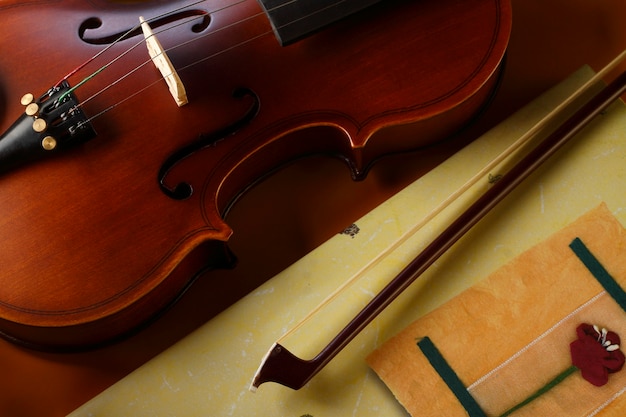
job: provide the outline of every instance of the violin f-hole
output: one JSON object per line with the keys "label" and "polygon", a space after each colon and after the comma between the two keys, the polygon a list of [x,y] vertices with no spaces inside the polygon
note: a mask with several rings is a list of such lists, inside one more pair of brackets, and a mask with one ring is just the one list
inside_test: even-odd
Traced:
{"label": "violin f-hole", "polygon": [[[104,23],[103,19],[99,17],[92,17],[83,21],[80,25],[78,30],[78,34],[81,40],[88,44],[97,45],[104,45],[111,44],[121,39],[129,39],[138,36],[143,36],[140,27],[136,28],[128,27],[124,29],[117,30],[113,33],[100,33],[107,31],[103,29]],[[173,23],[196,22],[191,24],[191,32],[196,33],[201,33],[207,29],[211,22],[211,16],[208,11],[200,9],[193,9],[174,13],[161,17],[150,22],[150,26],[154,29]]]}
{"label": "violin f-hole", "polygon": [[252,99],[251,105],[242,117],[229,125],[217,131],[210,133],[201,135],[198,140],[178,150],[168,157],[161,167],[158,174],[158,182],[162,192],[172,199],[179,200],[184,200],[190,197],[193,193],[193,188],[191,184],[187,182],[183,182],[179,183],[173,187],[169,187],[166,183],[166,178],[169,172],[180,162],[195,152],[205,147],[213,145],[229,136],[233,135],[253,120],[260,110],[260,100],[257,94],[249,88],[238,88],[233,93],[233,98],[241,100],[247,97]]}

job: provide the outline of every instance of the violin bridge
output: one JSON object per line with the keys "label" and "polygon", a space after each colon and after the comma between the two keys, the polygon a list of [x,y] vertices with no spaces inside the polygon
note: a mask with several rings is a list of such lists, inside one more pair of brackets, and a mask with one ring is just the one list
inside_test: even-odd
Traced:
{"label": "violin bridge", "polygon": [[139,18],[149,54],[153,62],[160,72],[167,83],[171,94],[179,108],[188,103],[186,92],[185,88],[179,76],[162,46],[149,25],[141,15]]}

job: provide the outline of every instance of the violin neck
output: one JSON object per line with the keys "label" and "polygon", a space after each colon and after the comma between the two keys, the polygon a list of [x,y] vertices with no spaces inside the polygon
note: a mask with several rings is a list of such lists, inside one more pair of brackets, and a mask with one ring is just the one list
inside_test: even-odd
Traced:
{"label": "violin neck", "polygon": [[330,24],[366,8],[381,1],[379,0],[259,0],[273,27],[276,37],[283,46],[287,45],[303,38],[321,29]]}

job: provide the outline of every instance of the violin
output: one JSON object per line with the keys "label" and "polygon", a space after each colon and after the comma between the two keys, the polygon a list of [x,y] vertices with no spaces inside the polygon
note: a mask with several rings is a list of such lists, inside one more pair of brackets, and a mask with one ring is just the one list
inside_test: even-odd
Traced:
{"label": "violin", "polygon": [[[467,125],[480,113],[496,89],[511,26],[511,9],[507,0],[428,1],[296,0],[257,0],[153,1],[147,3],[67,0],[35,2],[5,0],[0,5],[4,28],[0,44],[0,221],[0,333],[4,338],[33,348],[60,350],[94,347],[130,334],[170,306],[203,271],[234,265],[235,258],[226,245],[232,231],[225,221],[230,208],[245,191],[285,164],[308,155],[322,154],[343,159],[355,181],[364,177],[374,162],[384,155],[421,148],[447,138]],[[156,69],[146,47],[140,17],[152,28],[179,79],[186,100],[175,102],[168,86],[170,75]]]}

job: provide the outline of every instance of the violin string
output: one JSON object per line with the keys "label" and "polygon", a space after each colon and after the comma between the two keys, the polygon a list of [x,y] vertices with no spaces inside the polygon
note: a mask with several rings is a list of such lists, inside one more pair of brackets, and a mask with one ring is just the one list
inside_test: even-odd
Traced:
{"label": "violin string", "polygon": [[[86,83],[94,78],[99,74],[133,50],[137,47],[143,43],[143,41],[141,41],[132,46],[109,62],[102,66],[92,73],[84,78],[75,85],[66,91],[59,99],[61,101],[67,96],[71,94]],[[132,70],[127,74],[133,73],[139,68],[143,66],[145,63],[140,65],[133,70]],[[83,104],[88,101],[90,100],[88,99],[82,103]]]}
{"label": "violin string", "polygon": [[[142,39],[124,51],[107,63],[86,77],[70,89],[59,98],[62,99],[70,94],[102,72],[113,64],[118,61],[139,46],[145,44],[145,39]],[[194,20],[226,9],[238,5],[248,0],[241,0],[233,4],[207,12],[201,15],[191,16],[165,28],[153,32],[153,36],[186,24]],[[132,74],[152,61],[153,59],[149,58],[143,62],[91,96],[74,107],[75,108],[81,107],[86,103],[117,84]],[[204,35],[202,37],[212,35],[241,23],[262,15],[264,13],[259,13],[241,20],[219,28]],[[141,23],[137,25],[126,32],[96,56],[109,49],[115,44],[125,39],[129,34],[141,27]],[[150,22],[184,9],[203,2],[207,0],[200,0],[196,2],[167,13],[152,18],[145,21]],[[187,41],[182,44],[172,47],[164,51],[164,53],[191,42]],[[87,63],[82,65],[83,68]]]}
{"label": "violin string", "polygon": [[[272,30],[268,30],[245,40],[209,55],[180,68],[177,70],[181,71],[185,70],[200,63],[213,58],[227,52],[249,43],[262,37],[272,34]],[[221,27],[213,32],[203,35],[205,37],[213,34],[219,31],[227,29],[249,20],[251,20],[263,15],[265,13],[258,13],[228,25]],[[199,37],[197,38],[191,39],[171,47],[165,50],[166,53],[184,46],[186,46],[197,41],[203,37]]]}
{"label": "violin string", "polygon": [[[166,53],[213,35],[219,32],[295,3],[301,0],[292,0],[282,4],[239,20],[198,37],[185,41],[166,49],[161,53]],[[265,36],[272,34],[273,30],[268,30],[250,38],[195,61],[178,69],[183,71],[232,50]],[[92,79],[140,45],[144,44],[146,40],[142,39],[82,80],[75,86],[68,90],[64,95],[68,95]],[[152,61],[152,59],[147,59],[136,67],[98,91],[76,106],[81,107],[85,104],[119,83]],[[198,16],[193,16],[173,25],[155,32],[153,36],[188,23],[193,20],[234,7],[249,0],[239,0],[238,2],[222,7]],[[159,79],[92,116],[87,121],[91,121],[141,93],[161,81]],[[340,0],[332,4],[276,27],[279,30],[343,3],[348,0]],[[79,68],[83,67],[101,55],[115,44],[125,39],[129,34],[138,29],[142,25],[138,24],[122,35],[112,43]],[[201,3],[207,0],[199,0],[195,2],[149,19],[146,21],[151,22]],[[77,70],[69,74],[74,75]]]}
{"label": "violin string", "polygon": [[[140,28],[141,24],[139,23],[134,26],[121,35],[111,43],[93,56],[71,71],[59,81],[56,85],[58,86],[64,81],[68,79],[89,64],[105,53],[115,45],[128,37],[132,33]],[[154,21],[196,5],[207,0],[199,0],[194,3],[189,4],[172,10],[153,17],[146,21],[150,22]]]}
{"label": "violin string", "polygon": [[[183,71],[206,60],[211,59],[272,33],[270,30],[252,37],[214,53],[179,69],[179,71]],[[99,117],[113,109],[119,105],[129,100],[162,81],[160,78],[147,85],[97,113],[80,124],[80,125],[89,123]],[[152,62],[150,58],[135,68],[97,92],[85,100],[75,106],[75,108],[80,107],[86,103],[129,76],[144,66]],[[244,19],[219,28],[212,32],[203,36],[207,36],[234,26],[246,20],[250,20],[263,14],[262,12]],[[194,39],[182,43],[170,48],[165,51],[166,52],[193,42],[198,39]],[[164,76],[163,79],[173,74],[171,73]],[[143,40],[137,44],[143,44]]]}
{"label": "violin string", "polygon": [[[229,51],[267,35],[272,34],[273,30],[268,30],[238,44],[229,47],[223,50],[208,56],[202,58],[192,63],[180,68],[179,71],[187,69],[213,58],[225,52]],[[339,0],[331,5],[315,10],[315,11],[276,27],[277,30],[279,30],[303,20],[343,3],[348,0]],[[170,48],[166,50],[166,52],[197,41],[202,38],[200,36],[199,38],[191,39]],[[288,2],[267,10],[269,13],[291,4],[296,3],[301,0],[292,0]],[[234,23],[233,25],[252,19],[265,14],[264,12],[259,13]]]}
{"label": "violin string", "polygon": [[[158,79],[136,91],[132,94],[127,96],[94,115],[84,121],[79,125],[87,124],[127,101],[135,97],[153,86],[162,82],[162,78],[158,78]],[[269,33],[263,33],[251,38],[250,38],[232,46],[227,49],[221,50],[204,59],[209,59],[239,47],[245,44],[253,41],[263,36],[265,36]],[[136,72],[141,66],[138,66],[129,73],[118,79],[90,97],[88,100],[92,99],[101,92],[120,82],[121,81],[132,73]],[[197,62],[182,68],[181,70],[186,69],[196,64]],[[147,60],[141,65],[145,65],[151,62],[151,60]],[[74,107],[75,108],[82,106],[83,102]],[[173,74],[171,73],[163,77],[164,78]]]}
{"label": "violin string", "polygon": [[[95,71],[91,74],[87,76],[61,96],[60,101],[64,98],[92,79],[106,69],[121,59],[133,50],[145,43],[144,38],[131,46]],[[141,22],[127,31],[89,60],[84,63],[61,80],[61,82],[68,79],[72,75],[91,62],[118,43],[127,38],[129,34],[137,30],[141,27]],[[179,22],[164,29],[155,32],[152,37],[167,30],[170,30],[188,23],[194,20],[210,14],[214,14],[227,8],[235,6],[247,0],[241,0],[233,4],[207,12],[201,15],[194,16],[184,19]],[[192,6],[206,0],[200,0],[193,4],[182,7],[170,12],[162,14],[146,20],[148,22],[152,22],[170,14]],[[138,69],[151,60],[149,59],[128,73],[133,73]],[[110,86],[117,84],[117,82],[113,82]],[[126,79],[126,76],[121,77]],[[120,79],[116,81],[121,81]]]}
{"label": "violin string", "polygon": [[[181,71],[206,61],[225,52],[230,51],[238,47],[270,34],[272,34],[273,30],[268,30],[268,31],[258,34],[247,40],[231,46],[223,50],[200,59],[179,69]],[[276,30],[283,29],[302,20],[304,20],[347,1],[348,0],[339,0],[330,5],[323,7],[312,12],[278,26],[276,26]],[[302,0],[292,0],[269,9],[265,12],[261,12],[247,17],[222,28],[225,29],[270,13],[285,7],[291,4],[297,3]],[[165,52],[169,52],[180,47],[185,46],[198,41],[214,33],[210,32],[199,37],[180,43],[165,50]]]}
{"label": "violin string", "polygon": [[[142,39],[121,53],[95,72],[84,79],[78,84],[70,89],[66,94],[68,94],[72,92],[106,68],[109,67],[121,59],[136,48],[145,43],[145,39]],[[81,102],[79,106],[83,105],[90,101],[102,93],[120,82],[138,70],[151,62],[151,58],[147,58],[147,59],[128,72],[106,86],[86,99]],[[169,29],[186,24],[200,17],[201,16],[195,16],[185,19],[174,26],[166,28]],[[155,36],[164,30],[162,30],[155,33],[149,36]]]}
{"label": "violin string", "polygon": [[[81,107],[98,96],[119,83],[143,67],[151,63],[152,59],[148,58],[136,67],[120,77],[78,104],[74,108]],[[254,37],[241,42],[230,47],[217,52],[203,59],[206,60],[217,56],[271,33],[271,31],[268,31]],[[241,23],[243,20],[242,20],[219,28],[204,36],[212,35]],[[112,106],[108,107],[106,111],[99,112],[97,115],[99,116],[110,110],[120,104],[137,95],[136,93],[121,100]],[[164,51],[167,52],[192,42],[193,41],[186,41],[186,42],[179,44]],[[143,92],[148,88],[160,82],[161,77],[154,82],[138,91]],[[249,20],[262,15],[262,13],[243,19],[245,20]],[[181,71],[190,67],[198,63],[198,61],[180,69]],[[141,45],[146,41],[142,40],[132,47],[134,48],[138,45]],[[152,35],[153,36],[171,28],[166,28]],[[163,79],[173,74],[171,73],[164,76]],[[193,16],[192,20],[199,16]],[[96,117],[92,117],[88,120],[92,120]],[[117,60],[122,57],[120,56],[115,59]],[[187,22],[178,24],[181,25],[187,23]],[[125,53],[130,51],[125,51]],[[71,89],[68,93],[72,91]]]}

